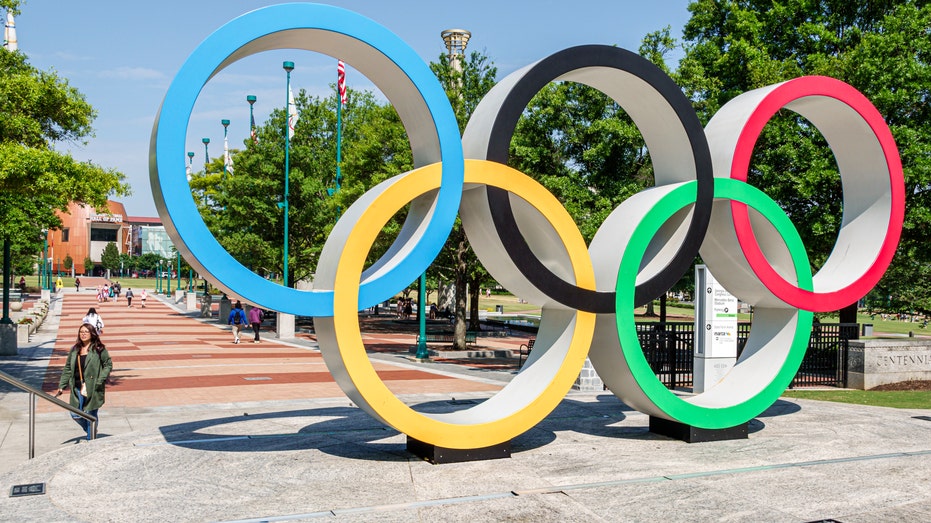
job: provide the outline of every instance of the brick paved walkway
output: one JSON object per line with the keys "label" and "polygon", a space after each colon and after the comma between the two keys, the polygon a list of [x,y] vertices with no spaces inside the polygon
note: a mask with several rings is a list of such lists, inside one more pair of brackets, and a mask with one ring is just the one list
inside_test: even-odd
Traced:
{"label": "brick paved walkway", "polygon": [[[343,397],[343,393],[333,380],[318,349],[276,341],[273,332],[262,332],[262,343],[252,344],[252,330],[244,331],[241,344],[234,344],[229,329],[212,321],[204,321],[182,314],[153,296],[144,310],[134,301],[134,308],[127,308],[125,298],[117,302],[98,303],[92,290],[64,293],[58,335],[43,386],[44,390],[55,392],[66,353],[76,339],[81,320],[90,307],[94,307],[105,322],[103,338],[114,362],[114,367],[107,390],[106,407],[146,407],[315,398]],[[455,377],[410,367],[373,360],[373,365],[390,390],[399,395],[406,394],[493,391],[501,387],[485,382]],[[375,344],[382,345],[386,341],[381,333]],[[39,408],[45,412],[53,407],[44,405]]]}

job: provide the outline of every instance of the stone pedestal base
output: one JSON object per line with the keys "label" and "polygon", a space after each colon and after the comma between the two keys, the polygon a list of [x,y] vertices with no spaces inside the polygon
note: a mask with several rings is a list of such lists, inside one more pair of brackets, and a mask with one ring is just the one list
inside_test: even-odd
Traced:
{"label": "stone pedestal base", "polygon": [[413,454],[434,464],[452,463],[472,461],[480,461],[496,459],[510,458],[511,441],[492,446],[476,449],[451,449],[422,442],[407,435],[407,450]]}
{"label": "stone pedestal base", "polygon": [[295,332],[295,319],[294,315],[281,313],[277,313],[276,334],[279,339],[289,339],[294,338]]}
{"label": "stone pedestal base", "polygon": [[196,292],[188,292],[185,294],[186,302],[186,310],[198,310],[197,296]]}
{"label": "stone pedestal base", "polygon": [[7,324],[0,324],[0,356],[14,356],[18,354],[17,333],[17,325],[12,323]]}
{"label": "stone pedestal base", "polygon": [[649,421],[649,428],[650,432],[690,443],[731,440],[738,439],[748,439],[748,422],[734,427],[719,429],[704,429],[661,418],[650,416]]}
{"label": "stone pedestal base", "polygon": [[597,392],[604,390],[604,384],[602,380],[595,370],[590,360],[587,357],[579,376],[573,386],[573,390]]}
{"label": "stone pedestal base", "polygon": [[224,295],[219,302],[218,322],[222,324],[227,324],[228,322],[232,307],[231,301]]}

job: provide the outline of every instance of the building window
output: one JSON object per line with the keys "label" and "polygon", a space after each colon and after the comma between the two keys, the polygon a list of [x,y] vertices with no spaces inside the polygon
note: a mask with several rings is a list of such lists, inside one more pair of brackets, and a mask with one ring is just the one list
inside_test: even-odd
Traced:
{"label": "building window", "polygon": [[94,242],[100,241],[105,242],[116,242],[117,238],[117,229],[93,228],[91,230],[91,241]]}
{"label": "building window", "polygon": [[70,229],[68,228],[63,228],[62,233],[62,242],[67,242],[69,241],[69,237]]}

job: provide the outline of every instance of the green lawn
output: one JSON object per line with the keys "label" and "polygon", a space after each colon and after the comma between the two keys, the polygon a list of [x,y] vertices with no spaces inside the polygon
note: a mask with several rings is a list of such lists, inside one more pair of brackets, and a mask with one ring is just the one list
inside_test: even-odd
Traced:
{"label": "green lawn", "polygon": [[784,392],[783,397],[847,403],[861,405],[915,409],[931,409],[931,391],[873,391],[851,390],[794,390]]}

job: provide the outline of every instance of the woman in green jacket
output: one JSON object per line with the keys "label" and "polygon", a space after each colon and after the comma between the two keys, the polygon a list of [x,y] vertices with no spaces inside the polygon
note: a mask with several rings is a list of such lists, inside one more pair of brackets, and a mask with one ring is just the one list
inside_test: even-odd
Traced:
{"label": "woman in green jacket", "polygon": [[[98,409],[105,403],[105,382],[112,369],[112,362],[107,350],[101,341],[95,326],[85,323],[79,328],[77,341],[72,347],[68,355],[61,376],[57,395],[61,395],[65,388],[71,388],[70,401],[71,405],[93,416],[98,416]],[[91,439],[91,423],[82,417],[72,414],[73,419],[87,432],[87,440]]]}

